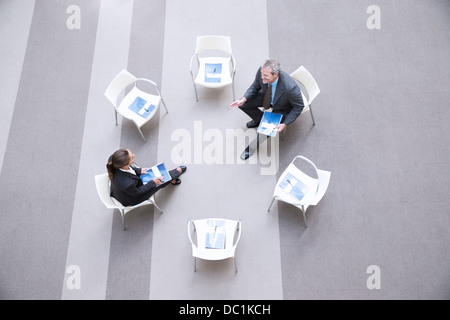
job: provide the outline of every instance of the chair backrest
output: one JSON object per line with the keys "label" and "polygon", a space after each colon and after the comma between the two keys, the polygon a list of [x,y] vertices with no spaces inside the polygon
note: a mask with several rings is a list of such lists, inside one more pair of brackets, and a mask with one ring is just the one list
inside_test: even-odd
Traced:
{"label": "chair backrest", "polygon": [[112,104],[116,107],[117,107],[117,99],[120,93],[128,86],[136,82],[137,80],[138,79],[126,70],[124,68],[111,82],[107,88],[105,92],[105,95]]}
{"label": "chair backrest", "polygon": [[323,197],[329,185],[330,180],[331,172],[318,169],[317,171],[318,177],[318,189],[315,197],[312,203],[310,204],[314,205],[317,205],[318,203]]}
{"label": "chair backrest", "polygon": [[218,50],[223,51],[231,55],[232,54],[231,41],[229,36],[198,36],[197,39],[196,48],[196,52],[197,54],[203,51],[208,50]]}
{"label": "chair backrest", "polygon": [[310,73],[304,66],[300,66],[297,70],[292,73],[291,72],[291,77],[298,81],[304,86],[308,93],[308,100],[309,104],[312,104],[312,102],[317,96],[320,92],[320,90],[317,84],[317,83]]}
{"label": "chair backrest", "polygon": [[109,181],[110,181],[109,177],[107,173],[103,174],[97,175],[95,177],[95,181],[98,194],[101,200],[105,206],[109,209],[120,208],[113,200],[110,195],[110,188]]}
{"label": "chair backrest", "polygon": [[310,202],[309,204],[313,205],[317,205],[318,203],[323,197],[329,185],[330,180],[331,172],[323,170],[318,169],[314,163],[310,160],[305,157],[298,155],[292,160],[290,165],[294,165],[294,161],[298,158],[299,158],[307,162],[313,166],[317,175],[317,188],[316,192],[314,196],[310,198]]}
{"label": "chair backrest", "polygon": [[240,232],[237,240],[236,238],[236,242],[234,242],[235,235],[239,221],[235,220],[227,220],[226,222],[227,226],[226,231],[226,248],[229,248],[236,247],[239,242],[240,238]]}

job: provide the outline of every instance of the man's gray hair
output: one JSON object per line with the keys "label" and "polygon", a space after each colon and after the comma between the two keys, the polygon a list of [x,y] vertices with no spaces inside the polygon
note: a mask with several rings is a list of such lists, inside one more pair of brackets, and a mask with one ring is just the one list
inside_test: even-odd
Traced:
{"label": "man's gray hair", "polygon": [[272,59],[267,59],[263,65],[262,68],[271,68],[272,70],[272,74],[277,74],[280,72],[281,68],[281,66],[278,60],[271,58]]}

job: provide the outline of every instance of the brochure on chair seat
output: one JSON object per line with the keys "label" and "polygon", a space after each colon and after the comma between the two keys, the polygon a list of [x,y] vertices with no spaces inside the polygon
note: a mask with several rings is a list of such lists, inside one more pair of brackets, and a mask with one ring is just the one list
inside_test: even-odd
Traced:
{"label": "brochure on chair seat", "polygon": [[207,228],[206,241],[205,248],[210,249],[225,249],[225,235],[226,237],[225,221],[212,219],[207,219]]}
{"label": "brochure on chair seat", "polygon": [[287,173],[283,180],[282,181],[279,185],[279,187],[283,189],[284,191],[298,200],[302,200],[304,196],[307,192],[308,191],[308,187],[302,182],[294,177],[291,173]]}
{"label": "brochure on chair seat", "polygon": [[147,101],[142,98],[138,96],[137,96],[135,100],[133,102],[129,107],[129,109],[141,116],[141,117],[146,118],[152,113],[155,108],[156,107],[152,104],[151,104],[146,107]]}
{"label": "brochure on chair seat", "polygon": [[143,184],[147,184],[150,181],[157,177],[163,176],[164,178],[163,183],[164,183],[173,179],[172,178],[169,172],[166,168],[163,162],[160,163],[148,169],[146,174],[142,174],[140,177],[143,183]]}
{"label": "brochure on chair seat", "polygon": [[260,123],[257,130],[258,133],[264,134],[268,136],[275,137],[278,131],[277,127],[281,122],[283,115],[271,112],[265,111],[264,112],[264,113]]}
{"label": "brochure on chair seat", "polygon": [[206,63],[205,66],[205,82],[212,83],[219,83],[221,82],[222,64],[214,64]]}

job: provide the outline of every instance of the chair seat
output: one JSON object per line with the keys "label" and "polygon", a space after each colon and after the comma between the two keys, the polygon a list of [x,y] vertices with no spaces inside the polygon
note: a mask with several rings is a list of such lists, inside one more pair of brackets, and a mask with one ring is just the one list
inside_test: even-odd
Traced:
{"label": "chair seat", "polygon": [[117,207],[123,207],[124,213],[125,214],[126,214],[134,209],[147,205],[154,205],[155,201],[155,198],[153,194],[149,199],[149,200],[144,201],[136,205],[130,206],[123,206],[118,200],[113,197],[111,197],[112,200]]}
{"label": "chair seat", "polygon": [[[157,95],[153,95],[140,90],[135,86],[124,98],[121,102],[117,110],[121,115],[135,122],[138,127],[142,126],[150,120],[154,115],[158,109],[159,105],[161,101],[161,97]],[[146,102],[143,108],[148,109],[152,104],[155,108],[149,113],[145,114],[145,118],[129,108],[138,97],[142,99]]]}
{"label": "chair seat", "polygon": [[[217,88],[227,86],[232,84],[232,81],[230,69],[230,64],[231,58],[211,57],[207,57],[205,58],[199,58],[199,69],[196,77],[194,83],[199,85],[210,88]],[[206,81],[206,76],[205,72],[207,64],[221,64],[221,72],[212,74],[208,72],[208,75],[211,75],[213,79],[219,79],[218,82],[210,82]]]}
{"label": "chair seat", "polygon": [[[279,178],[276,185],[271,203],[268,209],[269,212],[275,200],[279,200],[292,205],[298,208],[302,211],[305,225],[306,228],[306,210],[311,205],[316,206],[324,195],[328,187],[330,179],[331,172],[317,169],[316,165],[310,160],[302,156],[298,155],[292,161]],[[306,174],[297,167],[293,162],[298,158],[303,159],[304,161],[309,163],[315,170],[317,177],[316,179]]]}
{"label": "chair seat", "polygon": [[[221,260],[234,257],[236,248],[236,246],[233,242],[236,228],[238,221],[223,219],[205,219],[201,220],[195,220],[195,226],[197,237],[197,246],[192,243],[192,253],[194,257],[206,260]],[[225,222],[225,225],[223,227],[225,230],[225,249],[218,249],[206,248],[206,240],[207,234],[210,230],[211,226],[208,226],[208,220],[220,220]]]}
{"label": "chair seat", "polygon": [[[315,197],[317,193],[318,185],[318,179],[312,178],[301,171],[295,165],[291,163],[283,173],[278,180],[274,193],[274,197],[277,199],[295,206],[301,206],[313,202]],[[306,191],[302,199],[299,200],[284,189],[280,187],[280,185],[289,173],[293,175],[296,180],[301,181],[306,187]]]}
{"label": "chair seat", "polygon": [[117,209],[120,211],[123,225],[123,230],[126,230],[125,225],[125,215],[130,211],[139,207],[145,206],[150,204],[157,208],[162,215],[163,211],[156,205],[154,194],[149,199],[142,202],[138,204],[131,206],[124,206],[116,199],[110,195],[110,180],[107,172],[103,174],[97,175],[95,177],[96,188],[99,196],[104,205],[109,209]]}

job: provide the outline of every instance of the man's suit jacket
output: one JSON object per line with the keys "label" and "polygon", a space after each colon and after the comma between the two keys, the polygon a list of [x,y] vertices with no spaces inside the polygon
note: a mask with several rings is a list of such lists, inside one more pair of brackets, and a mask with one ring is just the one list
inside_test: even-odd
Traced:
{"label": "man's suit jacket", "polygon": [[115,172],[114,177],[111,182],[111,196],[120,202],[123,206],[135,205],[149,199],[151,195],[157,192],[158,188],[154,182],[150,180],[145,186],[140,178],[141,169],[136,167],[131,167],[136,171],[136,175],[131,173],[122,171],[118,168]]}
{"label": "man's suit jacket", "polygon": [[[284,122],[287,126],[296,120],[296,119],[301,113],[304,107],[304,105],[300,89],[296,82],[284,71],[280,71],[273,102],[273,111],[284,115]],[[263,97],[269,85],[263,83],[261,77],[261,66],[257,72],[254,81],[243,96],[248,100],[249,100],[257,96],[261,92]]]}

